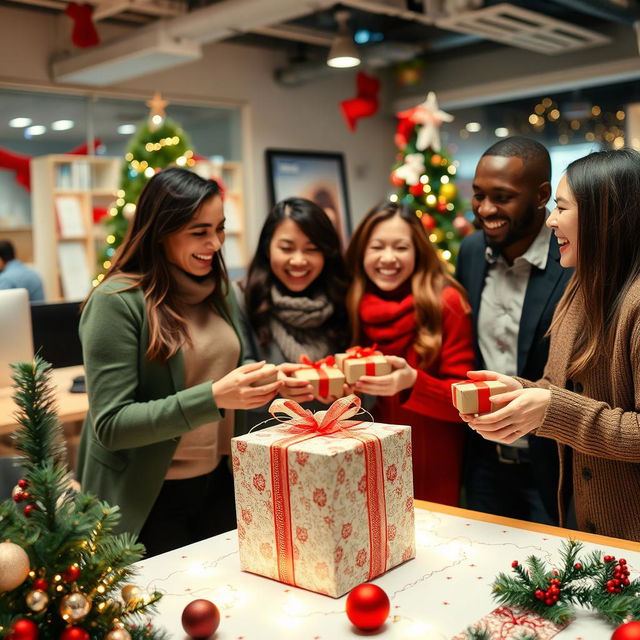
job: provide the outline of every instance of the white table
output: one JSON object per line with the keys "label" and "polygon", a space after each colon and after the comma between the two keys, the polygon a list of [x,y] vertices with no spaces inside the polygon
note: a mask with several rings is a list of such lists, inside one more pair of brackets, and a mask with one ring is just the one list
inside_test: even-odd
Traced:
{"label": "white table", "polygon": [[[379,632],[363,633],[354,628],[344,613],[345,597],[334,599],[278,583],[269,579],[240,571],[235,531],[141,562],[135,584],[150,590],[154,588],[164,593],[154,624],[165,628],[175,640],[185,638],[180,619],[184,607],[195,598],[206,598],[217,604],[221,611],[221,622],[214,640],[337,640],[373,635],[380,638],[438,640],[450,638],[497,606],[491,596],[490,586],[499,571],[510,572],[512,560],[524,561],[531,553],[557,562],[561,539],[570,535],[584,542],[585,552],[595,549],[626,559],[634,577],[640,568],[640,544],[575,532],[426,503],[417,503],[416,515],[417,537],[416,559],[392,570],[374,581],[386,591],[391,601],[391,614]],[[589,612],[580,611],[576,621],[555,637],[559,640],[609,640],[613,629]]]}

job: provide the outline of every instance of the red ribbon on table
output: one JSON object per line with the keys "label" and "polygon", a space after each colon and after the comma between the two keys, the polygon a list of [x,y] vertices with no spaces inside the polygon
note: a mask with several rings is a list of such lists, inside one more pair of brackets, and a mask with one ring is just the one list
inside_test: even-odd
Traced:
{"label": "red ribbon on table", "polygon": [[[383,355],[377,348],[377,344],[374,343],[371,347],[367,347],[355,346],[351,347],[346,350],[347,355],[345,360],[354,359],[364,359],[372,357],[370,356]],[[365,375],[376,375],[376,363],[372,362],[365,362]]]}
{"label": "red ribbon on table", "polygon": [[[327,411],[312,412],[303,408],[293,400],[279,398],[272,402],[268,410],[275,418],[289,427],[288,431],[292,434],[270,444],[271,478],[278,578],[281,582],[296,586],[293,535],[289,483],[288,450],[292,445],[320,436],[357,439],[364,444],[365,473],[370,545],[368,581],[386,571],[388,559],[387,554],[387,526],[381,441],[378,436],[353,429],[362,422],[349,420],[360,411],[361,401],[356,395],[349,395],[335,401]],[[291,418],[285,421],[276,415],[283,413]]]}
{"label": "red ribbon on table", "polygon": [[492,395],[492,391],[485,381],[474,381],[468,380],[463,382],[453,383],[452,388],[453,404],[456,405],[456,396],[455,391],[456,387],[464,385],[474,385],[477,389],[477,393],[478,405],[477,410],[473,413],[487,413],[491,412],[491,407],[490,396]]}
{"label": "red ribbon on table", "polygon": [[309,357],[304,354],[300,356],[300,363],[305,366],[301,368],[314,368],[318,373],[319,384],[318,395],[322,397],[325,397],[329,395],[329,378],[326,372],[326,367],[335,367],[335,358],[331,355],[316,361],[312,361]]}
{"label": "red ribbon on table", "polygon": [[535,632],[544,626],[544,619],[526,612],[519,615],[515,614],[512,609],[506,606],[502,606],[497,608],[494,612],[497,616],[507,618],[501,623],[499,634],[499,640],[507,639],[514,627],[523,627]]}

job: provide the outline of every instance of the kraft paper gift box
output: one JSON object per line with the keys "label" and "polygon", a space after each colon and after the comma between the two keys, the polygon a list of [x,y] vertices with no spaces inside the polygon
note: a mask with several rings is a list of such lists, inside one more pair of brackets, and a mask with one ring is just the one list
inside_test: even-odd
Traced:
{"label": "kraft paper gift box", "polygon": [[271,374],[251,384],[252,388],[253,387],[263,386],[277,381],[278,370],[276,365],[267,363],[258,371],[263,372],[271,371]]}
{"label": "kraft paper gift box", "polygon": [[335,355],[336,364],[344,373],[347,384],[354,384],[361,376],[368,375],[376,376],[385,375],[391,372],[391,367],[384,355],[373,347],[362,347],[357,346],[349,348],[345,353],[339,353]]}
{"label": "kraft paper gift box", "polygon": [[314,395],[322,397],[332,396],[341,398],[344,394],[344,389],[345,377],[342,371],[336,367],[334,357],[330,356],[314,362],[305,356],[301,356],[301,368],[292,373],[292,377],[306,380],[312,385]]}
{"label": "kraft paper gift box", "polygon": [[472,381],[468,381],[458,382],[451,385],[453,405],[462,413],[469,414],[478,414],[489,413],[493,411],[494,407],[489,400],[490,396],[501,394],[507,391],[507,387],[504,383],[497,381]]}
{"label": "kraft paper gift box", "polygon": [[[312,413],[291,400],[276,399],[269,410],[274,414],[282,412],[295,417],[296,426],[289,422],[232,439],[232,456],[237,514],[240,564],[243,570],[333,597],[339,597],[357,585],[369,581],[415,556],[415,538],[410,427],[366,422],[345,425],[343,421],[359,410],[360,400],[353,395],[338,400],[325,412]],[[341,414],[338,431],[330,432],[337,414]]]}

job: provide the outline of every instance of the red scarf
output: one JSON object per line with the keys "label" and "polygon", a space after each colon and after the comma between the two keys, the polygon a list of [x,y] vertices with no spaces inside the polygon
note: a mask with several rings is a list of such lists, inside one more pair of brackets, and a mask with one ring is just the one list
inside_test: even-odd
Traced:
{"label": "red scarf", "polygon": [[387,297],[383,297],[373,292],[366,292],[362,297],[359,308],[359,313],[363,335],[366,340],[362,340],[363,344],[370,344],[377,343],[379,350],[386,355],[392,355],[405,356],[408,349],[415,340],[416,326],[414,301],[411,292],[396,299]]}

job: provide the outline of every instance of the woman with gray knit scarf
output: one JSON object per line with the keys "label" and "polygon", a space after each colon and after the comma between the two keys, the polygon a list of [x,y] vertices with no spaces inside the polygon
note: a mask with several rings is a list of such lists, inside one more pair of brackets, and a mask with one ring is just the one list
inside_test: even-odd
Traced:
{"label": "woman with gray knit scarf", "polygon": [[[324,211],[311,201],[303,198],[288,198],[276,204],[266,219],[261,232],[257,249],[244,282],[235,284],[240,307],[245,357],[280,365],[280,378],[285,382],[280,394],[302,403],[314,401],[311,384],[289,376],[303,354],[314,360],[342,351],[349,345],[348,321],[344,301],[348,283],[346,267],[341,252],[340,240],[332,223]],[[248,411],[248,425],[253,426],[270,417],[265,407]],[[314,405],[304,404],[308,408],[315,410],[327,407],[317,400]]]}

